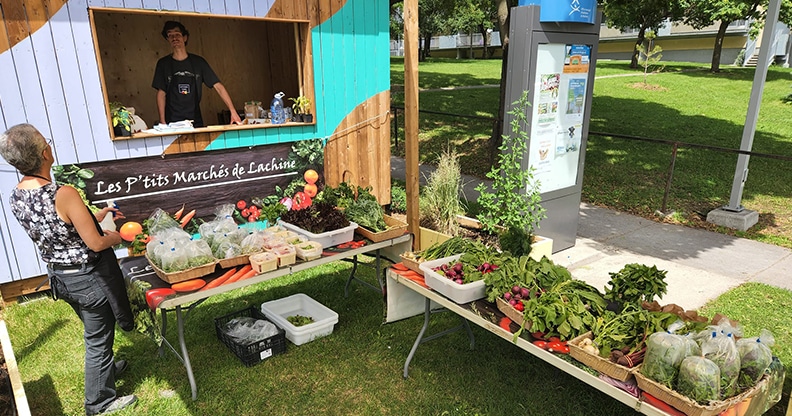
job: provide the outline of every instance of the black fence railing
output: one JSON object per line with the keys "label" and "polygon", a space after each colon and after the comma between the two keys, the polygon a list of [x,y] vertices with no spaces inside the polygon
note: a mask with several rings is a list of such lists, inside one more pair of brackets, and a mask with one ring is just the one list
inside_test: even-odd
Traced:
{"label": "black fence railing", "polygon": [[[724,147],[677,141],[671,140],[650,138],[612,133],[592,131],[589,131],[589,136],[609,137],[633,141],[640,141],[667,145],[671,147],[671,153],[670,162],[665,182],[665,188],[660,213],[667,213],[668,198],[671,190],[678,150],[681,148],[696,149],[703,149],[723,153],[740,154],[755,157],[771,159],[792,162],[792,156],[788,156],[756,152]],[[454,117],[464,119],[475,119],[493,122],[493,131],[498,120],[493,117],[489,117],[474,115],[466,115],[435,111],[427,110],[419,110],[419,114],[437,115],[447,117]],[[404,112],[404,107],[392,106],[391,110],[394,120],[393,126],[394,129],[393,133],[394,145],[398,148],[399,140],[399,112]]]}

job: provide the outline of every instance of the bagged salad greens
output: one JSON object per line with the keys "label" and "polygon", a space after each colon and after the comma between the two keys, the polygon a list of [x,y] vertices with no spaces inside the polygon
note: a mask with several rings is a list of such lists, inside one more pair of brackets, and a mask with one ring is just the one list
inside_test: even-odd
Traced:
{"label": "bagged salad greens", "polygon": [[774,338],[772,334],[769,330],[763,329],[758,338],[743,338],[737,341],[736,345],[739,353],[741,366],[740,373],[740,387],[746,388],[754,386],[761,378],[769,367],[773,360],[771,348],[774,344]]}
{"label": "bagged salad greens", "polygon": [[739,353],[731,330],[732,326],[728,323],[719,324],[720,331],[714,331],[710,332],[709,337],[704,339],[701,343],[701,350],[703,355],[717,364],[720,369],[721,375],[721,399],[725,399],[736,395],[739,391],[738,380],[741,366]]}
{"label": "bagged salad greens", "polygon": [[647,338],[646,345],[647,347],[643,363],[640,369],[641,373],[647,377],[672,389],[675,383],[681,362],[683,361],[688,350],[687,342],[683,336],[667,332],[657,332],[652,334]]}
{"label": "bagged salad greens", "polygon": [[677,389],[678,392],[701,404],[706,404],[710,401],[720,400],[720,386],[721,376],[719,367],[712,361],[700,355],[693,355],[685,358],[681,363],[678,376]]}

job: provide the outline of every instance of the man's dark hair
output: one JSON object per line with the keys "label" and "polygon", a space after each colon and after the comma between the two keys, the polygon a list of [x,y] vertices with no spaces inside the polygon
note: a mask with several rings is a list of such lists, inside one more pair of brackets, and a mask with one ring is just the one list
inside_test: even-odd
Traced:
{"label": "man's dark hair", "polygon": [[177,21],[166,21],[164,25],[161,33],[163,37],[167,40],[167,32],[174,29],[178,29],[183,36],[189,36],[189,32],[184,25]]}

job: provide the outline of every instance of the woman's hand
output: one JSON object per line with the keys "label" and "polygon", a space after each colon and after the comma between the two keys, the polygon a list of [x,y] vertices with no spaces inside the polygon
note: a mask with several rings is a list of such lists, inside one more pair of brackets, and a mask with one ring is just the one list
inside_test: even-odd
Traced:
{"label": "woman's hand", "polygon": [[107,230],[103,230],[104,236],[112,239],[112,246],[114,246],[122,243],[123,241],[122,237],[121,237],[119,232],[115,231]]}
{"label": "woman's hand", "polygon": [[105,219],[106,215],[111,214],[114,216],[114,219],[122,219],[126,218],[122,212],[116,208],[112,207],[105,207],[95,214],[97,221],[101,222]]}

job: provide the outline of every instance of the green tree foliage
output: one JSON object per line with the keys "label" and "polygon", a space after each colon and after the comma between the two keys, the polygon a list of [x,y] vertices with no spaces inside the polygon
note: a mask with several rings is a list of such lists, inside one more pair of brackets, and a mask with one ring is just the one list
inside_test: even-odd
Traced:
{"label": "green tree foliage", "polygon": [[[766,10],[769,0],[687,0],[688,5],[683,22],[697,29],[703,28],[718,23],[718,30],[715,41],[711,63],[711,72],[719,72],[722,48],[727,29],[730,24],[738,20],[750,20],[752,24],[752,36],[756,36],[766,17]],[[789,25],[792,21],[792,0],[783,0],[779,20]]]}
{"label": "green tree foliage", "polygon": [[607,25],[620,30],[637,29],[638,33],[630,66],[638,69],[638,55],[637,46],[643,44],[647,30],[657,31],[666,20],[678,21],[683,18],[687,0],[603,0],[602,5]]}

